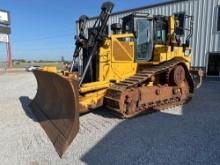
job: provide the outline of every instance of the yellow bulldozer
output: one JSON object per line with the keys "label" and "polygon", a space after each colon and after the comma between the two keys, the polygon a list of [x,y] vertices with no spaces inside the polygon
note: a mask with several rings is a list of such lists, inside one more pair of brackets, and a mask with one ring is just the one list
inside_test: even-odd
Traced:
{"label": "yellow bulldozer", "polygon": [[[97,17],[93,27],[86,36],[86,24],[88,17],[84,15],[80,17],[78,24],[79,33],[76,37],[76,45],[73,57],[73,61],[69,70],[59,71],[52,67],[48,67],[43,69],[34,71],[38,86],[37,94],[31,103],[31,108],[56,149],[57,153],[61,156],[74,139],[79,129],[79,115],[93,110],[99,107],[104,106],[108,108],[110,112],[121,118],[131,118],[140,114],[155,110],[162,110],[174,106],[182,105],[191,99],[195,88],[199,87],[202,82],[202,70],[191,70],[192,52],[190,45],[190,39],[193,31],[192,27],[193,21],[191,16],[181,15],[164,16],[160,15],[155,16],[147,13],[133,13],[121,18],[121,23],[115,23],[111,25],[112,34],[109,36],[106,32],[106,27],[114,5],[110,2],[106,2],[102,5],[100,15]],[[190,25],[188,29],[183,26],[186,18]],[[78,64],[79,59],[83,59],[81,69]],[[184,31],[185,37],[184,42],[180,36]],[[194,81],[194,77],[198,81]]]}

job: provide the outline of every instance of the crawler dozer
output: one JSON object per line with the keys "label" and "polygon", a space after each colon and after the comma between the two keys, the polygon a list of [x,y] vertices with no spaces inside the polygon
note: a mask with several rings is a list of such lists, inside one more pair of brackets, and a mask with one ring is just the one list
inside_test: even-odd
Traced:
{"label": "crawler dozer", "polygon": [[[68,70],[60,71],[50,67],[34,71],[38,86],[37,94],[31,103],[32,110],[53,144],[58,154],[61,156],[76,136],[79,129],[79,115],[93,110],[104,105],[112,113],[121,118],[131,118],[140,114],[155,110],[162,110],[174,106],[180,105],[185,103],[191,99],[195,88],[201,86],[202,76],[202,71],[195,70],[191,71],[192,49],[190,46],[190,39],[192,35],[192,25],[193,21],[191,16],[181,15],[164,16],[160,15],[155,16],[147,13],[133,13],[121,18],[121,22],[117,23],[111,25],[112,34],[108,36],[106,28],[109,24],[108,20],[114,6],[111,2],[107,2],[102,5],[100,15],[97,17],[93,28],[86,30],[86,25],[88,17],[84,15],[79,18],[78,25],[79,35],[76,36],[76,45],[71,66]],[[188,29],[185,26],[187,21],[189,25]]]}

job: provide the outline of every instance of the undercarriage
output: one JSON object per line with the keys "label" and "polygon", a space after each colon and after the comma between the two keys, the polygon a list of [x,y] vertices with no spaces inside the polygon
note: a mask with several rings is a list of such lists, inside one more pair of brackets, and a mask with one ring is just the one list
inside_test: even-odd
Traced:
{"label": "undercarriage", "polygon": [[115,84],[108,89],[105,98],[104,102],[105,106],[112,110],[116,114],[123,118],[128,118],[133,117],[141,113],[146,112],[153,109],[156,110],[162,110],[174,106],[180,105],[186,102],[191,99],[193,93],[194,87],[193,81],[189,73],[187,68],[181,60],[171,60],[173,61],[166,62],[160,65],[150,66],[130,77],[125,80]]}

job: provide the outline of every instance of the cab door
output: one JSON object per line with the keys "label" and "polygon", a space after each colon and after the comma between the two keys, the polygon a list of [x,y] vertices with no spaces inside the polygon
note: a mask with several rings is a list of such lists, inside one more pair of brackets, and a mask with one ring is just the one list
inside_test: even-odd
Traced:
{"label": "cab door", "polygon": [[152,59],[153,47],[153,20],[145,17],[137,17],[134,19],[135,29],[135,33],[136,37],[135,48],[136,62],[146,62],[151,60]]}

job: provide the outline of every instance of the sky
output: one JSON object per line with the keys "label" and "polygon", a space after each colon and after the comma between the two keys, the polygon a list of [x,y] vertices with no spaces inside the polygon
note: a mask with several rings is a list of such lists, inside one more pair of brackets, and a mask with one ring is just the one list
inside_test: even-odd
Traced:
{"label": "sky", "polygon": [[[12,34],[10,35],[12,48],[12,53],[13,59],[40,60],[60,60],[62,55],[66,61],[72,59],[72,55],[75,47],[74,45],[75,27],[75,21],[78,20],[79,16],[84,14],[90,17],[99,15],[101,4],[106,1],[104,0],[45,0],[0,0],[0,9],[9,11],[11,18],[11,28]],[[111,0],[115,5],[113,12],[139,7],[146,5],[153,4],[160,2],[165,0]],[[6,56],[5,46],[0,42],[0,59]]]}

